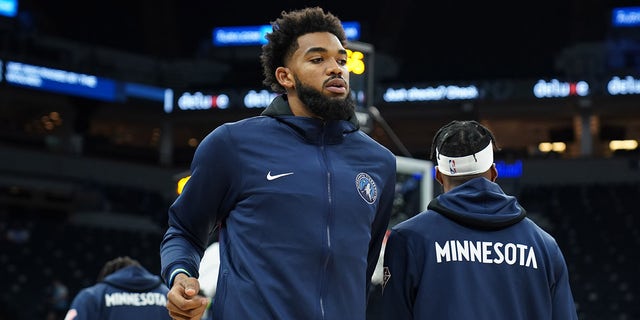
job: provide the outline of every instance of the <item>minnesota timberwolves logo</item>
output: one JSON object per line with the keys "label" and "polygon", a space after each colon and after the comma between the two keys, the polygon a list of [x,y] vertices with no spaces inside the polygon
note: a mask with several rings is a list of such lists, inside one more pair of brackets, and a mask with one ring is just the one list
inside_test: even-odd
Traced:
{"label": "minnesota timberwolves logo", "polygon": [[357,190],[360,195],[367,203],[372,204],[376,201],[378,193],[376,184],[373,180],[368,174],[364,173],[359,173],[356,177],[356,186]]}

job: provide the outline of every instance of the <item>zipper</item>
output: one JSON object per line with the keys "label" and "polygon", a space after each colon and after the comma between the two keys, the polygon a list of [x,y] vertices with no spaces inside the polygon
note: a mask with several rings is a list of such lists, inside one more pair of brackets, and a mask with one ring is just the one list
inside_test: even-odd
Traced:
{"label": "zipper", "polygon": [[326,242],[327,250],[323,265],[324,271],[323,283],[321,284],[320,299],[319,304],[320,302],[321,318],[324,320],[326,316],[324,302],[324,296],[326,293],[326,282],[328,266],[330,261],[331,253],[331,230],[330,225],[332,210],[332,191],[331,180],[332,176],[329,167],[324,141],[326,126],[326,124],[323,124],[323,128],[321,136],[320,146],[323,162],[326,170],[327,186],[327,194],[328,210],[325,229],[326,235]]}

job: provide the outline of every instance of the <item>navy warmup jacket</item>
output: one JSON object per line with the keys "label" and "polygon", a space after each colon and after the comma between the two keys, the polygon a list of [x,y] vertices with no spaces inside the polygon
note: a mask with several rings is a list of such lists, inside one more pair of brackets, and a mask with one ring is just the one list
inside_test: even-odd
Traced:
{"label": "navy warmup jacket", "polygon": [[459,320],[479,319],[490,320],[565,320],[578,319],[569,282],[568,270],[563,256],[554,238],[525,216],[525,212],[514,197],[506,195],[498,185],[484,178],[475,178],[438,196],[429,203],[428,210],[394,226],[386,243],[384,259],[385,280],[382,297],[384,319],[436,319]]}
{"label": "navy warmup jacket", "polygon": [[256,319],[363,320],[366,314],[367,292],[388,224],[394,199],[396,159],[390,151],[359,130],[353,122],[345,121],[324,122],[319,119],[293,116],[285,98],[279,95],[262,115],[223,125],[213,130],[197,148],[191,166],[191,177],[169,211],[169,227],[161,244],[162,275],[169,284],[174,270],[181,269],[198,278],[199,263],[208,244],[211,231],[219,222],[220,267],[216,293],[212,310],[214,320]]}
{"label": "navy warmup jacket", "polygon": [[100,282],[90,287],[82,289],[75,297],[64,320],[156,320],[171,319],[166,306],[167,301],[166,296],[169,290],[160,277],[152,274],[142,267],[136,266],[127,266],[107,276]]}

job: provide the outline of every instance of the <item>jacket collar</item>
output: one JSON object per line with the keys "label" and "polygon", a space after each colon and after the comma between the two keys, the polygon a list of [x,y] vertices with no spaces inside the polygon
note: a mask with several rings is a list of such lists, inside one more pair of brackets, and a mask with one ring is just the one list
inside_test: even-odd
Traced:
{"label": "jacket collar", "polygon": [[483,177],[477,177],[466,182],[440,195],[432,200],[428,205],[428,209],[435,211],[458,223],[472,228],[488,230],[496,230],[508,227],[519,222],[526,217],[526,211],[518,202],[515,197],[505,194],[498,184]]}
{"label": "jacket collar", "polygon": [[359,124],[355,113],[350,117],[349,121],[342,120],[332,121],[325,121],[315,118],[294,116],[289,105],[285,94],[276,97],[266,109],[260,115],[271,117],[291,127],[306,140],[311,143],[317,144],[322,143],[336,144],[341,142],[346,134],[355,132],[359,130]]}

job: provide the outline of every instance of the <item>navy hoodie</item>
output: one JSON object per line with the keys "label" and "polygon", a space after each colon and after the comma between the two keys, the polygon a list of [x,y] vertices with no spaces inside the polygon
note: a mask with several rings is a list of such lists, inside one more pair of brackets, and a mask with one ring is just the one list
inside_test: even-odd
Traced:
{"label": "navy hoodie", "polygon": [[499,185],[484,178],[475,178],[440,195],[429,203],[428,210],[394,226],[386,243],[384,259],[384,278],[382,300],[383,318],[396,320],[413,319],[419,320],[432,319],[465,320],[471,319],[500,320],[565,320],[578,319],[569,282],[568,270],[563,256],[554,238],[525,216],[525,212],[514,197],[505,194]]}
{"label": "navy hoodie", "polygon": [[395,192],[396,158],[391,152],[361,131],[350,121],[324,121],[314,118],[293,116],[285,98],[279,95],[261,115],[217,127],[202,142],[196,150],[191,167],[191,177],[169,211],[169,227],[161,244],[162,275],[169,284],[175,271],[181,269],[198,278],[198,267],[213,228],[219,223],[220,267],[216,293],[211,311],[215,320],[285,319],[300,320],[363,320],[366,315],[367,292],[391,214]]}
{"label": "navy hoodie", "polygon": [[160,277],[152,274],[140,266],[129,266],[118,270],[107,276],[100,282],[90,287],[82,289],[75,297],[64,320],[152,320],[171,319],[166,306],[168,289]]}

